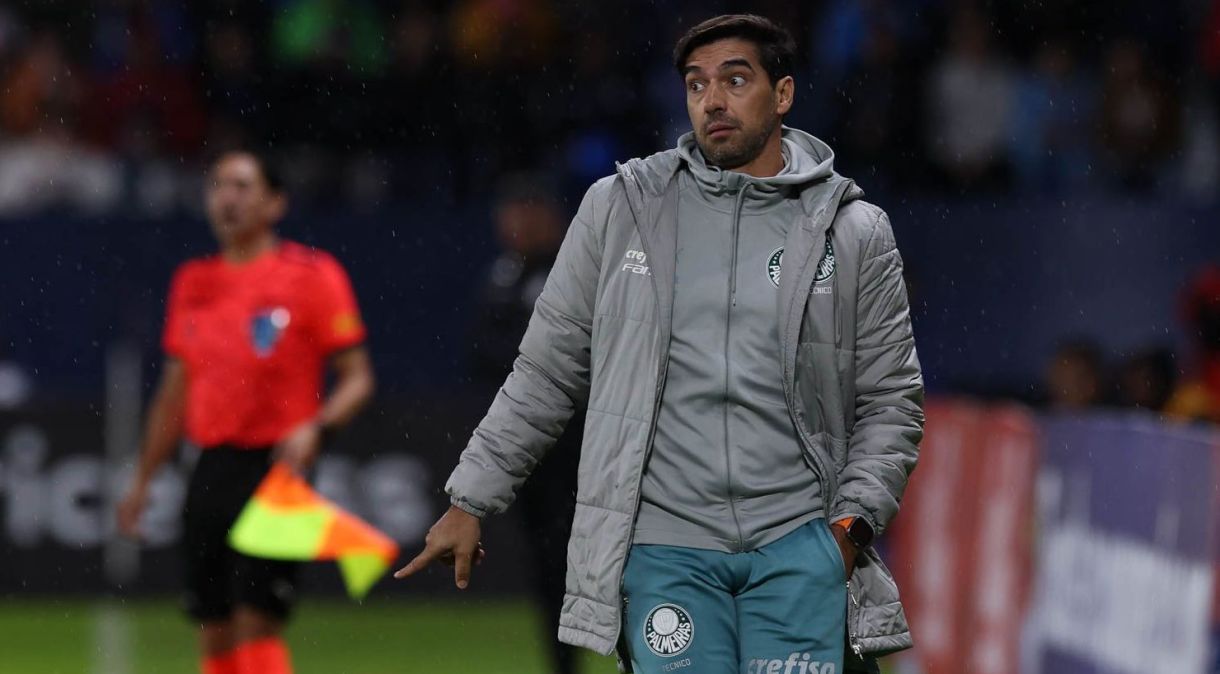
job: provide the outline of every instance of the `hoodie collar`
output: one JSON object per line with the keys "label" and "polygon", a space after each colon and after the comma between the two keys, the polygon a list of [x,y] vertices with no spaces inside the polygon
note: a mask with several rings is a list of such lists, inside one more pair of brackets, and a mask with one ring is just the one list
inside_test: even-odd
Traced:
{"label": "hoodie collar", "polygon": [[777,175],[769,177],[757,177],[708,165],[691,132],[685,134],[678,140],[677,151],[702,195],[712,198],[735,194],[748,186],[747,201],[770,203],[779,201],[807,185],[830,177],[833,173],[833,151],[824,143],[807,133],[783,126],[781,145],[784,158],[784,167]]}

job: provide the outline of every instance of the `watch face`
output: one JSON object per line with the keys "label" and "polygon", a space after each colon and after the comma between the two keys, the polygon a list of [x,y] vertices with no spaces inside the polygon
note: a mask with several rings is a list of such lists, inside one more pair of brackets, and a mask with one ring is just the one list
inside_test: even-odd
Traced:
{"label": "watch face", "polygon": [[862,548],[868,547],[872,542],[874,535],[872,528],[863,518],[856,517],[847,530],[847,536],[857,547]]}

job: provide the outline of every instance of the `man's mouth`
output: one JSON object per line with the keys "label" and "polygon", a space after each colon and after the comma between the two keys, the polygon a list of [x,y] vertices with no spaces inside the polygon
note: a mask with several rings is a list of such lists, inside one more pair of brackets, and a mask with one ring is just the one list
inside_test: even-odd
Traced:
{"label": "man's mouth", "polygon": [[727,136],[736,129],[736,126],[728,123],[721,122],[717,122],[707,125],[706,131],[709,138],[721,138]]}

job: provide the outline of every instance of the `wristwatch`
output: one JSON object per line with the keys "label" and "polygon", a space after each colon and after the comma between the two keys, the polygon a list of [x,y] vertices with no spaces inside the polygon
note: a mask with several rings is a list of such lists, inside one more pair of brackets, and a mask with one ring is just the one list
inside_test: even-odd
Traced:
{"label": "wristwatch", "polygon": [[872,543],[874,536],[873,528],[869,524],[864,518],[856,516],[849,516],[835,521],[833,525],[841,528],[844,532],[848,540],[858,549],[863,549],[868,547]]}

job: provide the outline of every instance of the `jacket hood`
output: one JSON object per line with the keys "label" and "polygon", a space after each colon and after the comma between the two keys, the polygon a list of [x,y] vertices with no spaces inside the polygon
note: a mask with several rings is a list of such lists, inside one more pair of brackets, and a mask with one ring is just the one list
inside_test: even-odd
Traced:
{"label": "jacket hood", "polygon": [[[771,190],[796,189],[805,192],[804,187],[826,183],[836,183],[847,179],[833,171],[834,152],[826,143],[812,135],[800,130],[784,126],[782,130],[782,145],[785,158],[785,167],[778,175],[766,178],[758,178],[733,171],[726,171],[707,164],[695,141],[693,132],[689,132],[680,138],[676,147],[644,158],[634,159],[618,166],[618,172],[645,194],[655,196],[662,194],[670,181],[681,168],[687,167],[701,187],[713,192],[734,191],[747,182],[752,183],[755,190]],[[848,194],[849,199],[859,198],[864,193],[853,185]]]}

